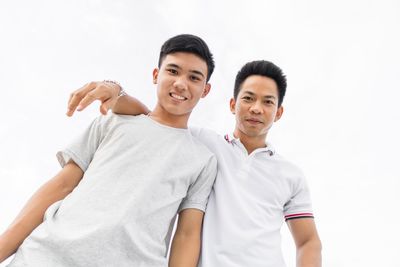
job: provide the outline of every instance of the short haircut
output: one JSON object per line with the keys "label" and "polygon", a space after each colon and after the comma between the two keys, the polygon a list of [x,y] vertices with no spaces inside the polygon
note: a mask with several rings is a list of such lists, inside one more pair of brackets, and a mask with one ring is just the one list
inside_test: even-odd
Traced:
{"label": "short haircut", "polygon": [[161,47],[158,65],[160,69],[162,62],[167,55],[177,52],[185,52],[192,53],[198,56],[206,62],[207,66],[207,77],[206,81],[208,82],[213,72],[215,65],[212,53],[210,51],[206,43],[199,37],[189,34],[182,34],[173,37],[167,40]]}
{"label": "short haircut", "polygon": [[277,85],[278,89],[278,107],[280,107],[283,101],[285,95],[287,84],[286,77],[280,68],[271,62],[263,60],[257,60],[259,61],[254,61],[246,63],[239,71],[236,76],[234,88],[234,99],[236,100],[240,90],[243,83],[249,76],[256,75],[264,76],[274,80]]}

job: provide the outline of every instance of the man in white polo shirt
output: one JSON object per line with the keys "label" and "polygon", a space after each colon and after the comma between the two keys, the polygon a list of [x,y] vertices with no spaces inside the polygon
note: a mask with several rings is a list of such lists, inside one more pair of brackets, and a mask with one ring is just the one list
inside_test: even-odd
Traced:
{"label": "man in white polo shirt", "polygon": [[[314,223],[310,197],[305,179],[300,169],[280,156],[266,140],[267,134],[273,123],[281,118],[283,111],[282,103],[286,89],[286,79],[280,68],[269,61],[252,61],[243,66],[236,76],[234,95],[230,102],[230,107],[237,120],[233,135],[220,136],[212,131],[204,129],[191,129],[192,134],[202,142],[218,157],[218,171],[217,178],[210,196],[204,220],[203,229],[202,252],[199,266],[206,267],[276,267],[285,266],[281,251],[280,229],[285,219],[296,243],[297,266],[321,266],[321,243]],[[99,84],[96,88],[84,87],[76,92],[91,92],[91,98],[81,98],[74,95],[70,99],[68,115],[72,115],[79,102],[80,111],[95,99],[100,99],[103,103],[103,111],[107,110],[107,101],[114,98],[120,88],[109,89]],[[149,111],[134,98],[126,96],[113,107],[114,112],[128,114],[145,113]]]}

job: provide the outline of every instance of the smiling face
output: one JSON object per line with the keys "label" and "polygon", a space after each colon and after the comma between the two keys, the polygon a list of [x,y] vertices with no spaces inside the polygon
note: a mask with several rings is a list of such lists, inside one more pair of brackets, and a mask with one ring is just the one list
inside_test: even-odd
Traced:
{"label": "smiling face", "polygon": [[241,139],[242,142],[252,140],[259,143],[260,145],[265,146],[265,138],[269,130],[275,121],[279,120],[283,112],[283,107],[278,107],[278,89],[276,83],[273,79],[264,76],[256,75],[252,75],[245,79],[245,80],[240,87],[240,90],[236,99],[231,99],[230,106],[232,113],[235,114],[236,119],[235,136]]}
{"label": "smiling face", "polygon": [[191,112],[200,99],[208,94],[211,85],[206,82],[207,74],[207,66],[206,62],[194,54],[185,52],[175,52],[167,55],[162,62],[160,69],[153,70],[153,83],[157,85],[157,90],[158,102],[152,114],[162,123],[177,127],[185,127]]}

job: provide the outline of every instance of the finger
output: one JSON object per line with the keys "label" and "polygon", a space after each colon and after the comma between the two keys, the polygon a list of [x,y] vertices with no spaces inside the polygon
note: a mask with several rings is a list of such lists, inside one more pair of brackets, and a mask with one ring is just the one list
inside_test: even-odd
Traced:
{"label": "finger", "polygon": [[109,99],[101,104],[100,107],[100,111],[103,115],[107,115],[108,110],[112,108],[116,101],[117,100],[114,100],[110,98],[111,99]]}
{"label": "finger", "polygon": [[105,98],[104,100],[103,94],[95,89],[96,90],[91,91],[88,93],[86,95],[79,103],[77,107],[77,111],[81,111],[96,100],[101,100],[99,101],[104,102]]}
{"label": "finger", "polygon": [[108,84],[104,82],[99,82],[94,90],[91,91],[87,93],[86,98],[82,99],[77,108],[78,112],[82,110],[92,103],[92,102],[96,100],[100,100],[101,104],[106,104],[102,107],[100,107],[100,112],[105,115],[110,108],[115,104],[118,98],[118,93],[120,89],[120,87],[113,84]]}
{"label": "finger", "polygon": [[72,116],[75,110],[75,109],[74,105],[70,104],[72,103],[72,99],[74,95],[74,93],[71,93],[69,98],[68,103],[66,115],[70,117]]}
{"label": "finger", "polygon": [[70,96],[68,103],[67,114],[68,116],[72,116],[74,112],[78,105],[81,101],[86,95],[89,92],[95,89],[97,85],[97,82],[90,82],[79,89],[73,92]]}
{"label": "finger", "polygon": [[77,108],[78,111],[82,110],[92,103],[95,100],[100,100],[102,104],[110,99],[114,99],[114,97],[116,101],[118,94],[117,92],[115,98],[114,96],[116,88],[118,92],[120,91],[119,86],[117,87],[113,84],[108,84],[104,82],[98,82],[96,88],[88,92],[84,99],[81,100]]}

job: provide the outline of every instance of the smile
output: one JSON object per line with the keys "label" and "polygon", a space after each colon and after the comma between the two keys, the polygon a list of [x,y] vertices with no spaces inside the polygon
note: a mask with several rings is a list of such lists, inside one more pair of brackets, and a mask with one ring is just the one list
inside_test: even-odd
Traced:
{"label": "smile", "polygon": [[177,100],[183,101],[187,100],[187,98],[173,93],[168,94],[173,98]]}
{"label": "smile", "polygon": [[252,124],[261,124],[262,122],[262,121],[255,119],[246,119],[246,121]]}

